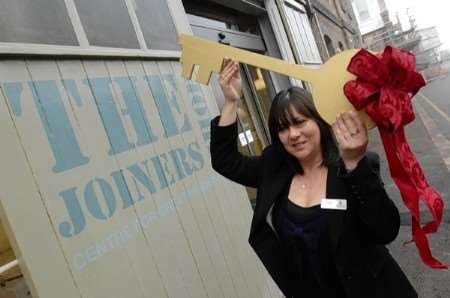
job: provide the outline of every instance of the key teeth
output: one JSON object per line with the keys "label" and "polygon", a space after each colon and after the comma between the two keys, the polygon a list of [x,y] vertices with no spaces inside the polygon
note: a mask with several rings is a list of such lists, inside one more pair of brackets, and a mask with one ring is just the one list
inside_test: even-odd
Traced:
{"label": "key teeth", "polygon": [[194,64],[190,64],[184,63],[182,65],[182,77],[184,77],[186,79],[190,80],[192,77],[194,69]]}
{"label": "key teeth", "polygon": [[201,84],[208,85],[211,78],[212,72],[210,71],[205,68],[200,68],[197,74],[195,81]]}
{"label": "key teeth", "polygon": [[203,61],[205,53],[200,49],[200,50],[195,47],[194,42],[195,37],[184,35],[180,35],[179,42],[182,48],[182,53],[180,58],[180,62],[182,66],[182,75],[185,79],[190,80],[193,78],[194,68],[195,64],[199,65],[200,67],[195,79],[195,81],[201,84],[208,85],[212,75],[212,72],[220,72],[221,67],[223,58],[216,61]]}
{"label": "key teeth", "polygon": [[191,52],[184,48],[180,58],[180,62],[182,66],[182,77],[189,80],[193,77],[192,76],[194,69],[194,64],[190,61],[192,61],[192,55],[188,54]]}

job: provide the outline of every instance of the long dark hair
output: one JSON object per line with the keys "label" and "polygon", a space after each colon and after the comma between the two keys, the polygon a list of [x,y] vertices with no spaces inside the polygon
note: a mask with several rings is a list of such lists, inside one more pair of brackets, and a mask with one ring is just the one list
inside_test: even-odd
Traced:
{"label": "long dark hair", "polygon": [[273,145],[278,147],[290,162],[288,163],[293,166],[295,171],[300,174],[303,174],[303,169],[300,163],[291,155],[287,152],[279,139],[278,132],[284,127],[290,126],[293,122],[293,116],[290,114],[289,107],[294,107],[296,111],[302,114],[306,117],[316,122],[319,128],[320,136],[321,149],[323,160],[321,166],[329,166],[339,159],[339,154],[335,139],[331,126],[326,122],[322,118],[315,108],[312,96],[308,91],[299,87],[292,87],[279,92],[274,98],[270,110],[268,122],[271,140]]}

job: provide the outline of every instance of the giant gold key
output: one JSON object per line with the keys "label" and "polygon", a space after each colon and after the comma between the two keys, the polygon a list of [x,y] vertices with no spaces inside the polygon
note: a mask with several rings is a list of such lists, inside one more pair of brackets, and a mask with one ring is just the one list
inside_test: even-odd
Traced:
{"label": "giant gold key", "polygon": [[[347,99],[344,94],[343,87],[345,83],[355,78],[355,76],[347,71],[347,66],[353,56],[359,50],[355,49],[343,51],[332,57],[321,66],[316,68],[289,63],[283,60],[244,50],[225,45],[198,37],[182,34],[178,40],[182,48],[182,53],[180,61],[182,64],[182,76],[186,79],[192,79],[195,65],[199,66],[196,75],[195,80],[199,83],[207,85],[209,83],[212,73],[219,73],[223,62],[223,58],[229,58],[238,62],[251,65],[291,77],[300,80],[309,82],[312,86],[312,92],[316,108],[323,118],[330,124],[334,122],[338,113],[355,109]],[[360,116],[369,128],[375,127],[372,121],[364,111],[359,111]]]}

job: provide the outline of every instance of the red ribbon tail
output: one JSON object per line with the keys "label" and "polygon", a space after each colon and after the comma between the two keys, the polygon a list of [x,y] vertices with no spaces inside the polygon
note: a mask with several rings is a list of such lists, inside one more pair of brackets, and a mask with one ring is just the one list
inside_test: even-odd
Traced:
{"label": "red ribbon tail", "polygon": [[419,223],[413,219],[412,225],[413,237],[415,243],[417,248],[418,248],[419,254],[423,262],[430,267],[436,269],[449,269],[449,264],[445,264],[433,257],[431,252],[426,234],[422,228],[421,228]]}
{"label": "red ribbon tail", "polygon": [[[428,241],[426,234],[436,232],[441,221],[443,205],[441,196],[429,186],[415,157],[411,151],[404,135],[403,127],[397,131],[391,132],[381,129],[379,129],[381,137],[388,161],[391,175],[399,189],[403,200],[405,204],[410,211],[412,216],[412,235],[414,239],[408,242],[414,241],[418,249],[422,261],[431,268],[448,269],[449,265],[441,262],[432,256]],[[422,198],[433,215],[434,220],[429,223],[423,228],[420,225],[420,218],[419,199]]]}

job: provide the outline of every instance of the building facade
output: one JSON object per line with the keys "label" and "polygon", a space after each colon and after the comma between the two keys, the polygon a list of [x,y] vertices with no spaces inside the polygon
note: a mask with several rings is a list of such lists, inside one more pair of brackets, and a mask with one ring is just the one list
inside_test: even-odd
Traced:
{"label": "building facade", "polygon": [[[315,67],[339,51],[357,46],[359,38],[350,4],[346,1],[242,0],[221,1],[217,0],[40,0],[5,0],[0,3],[0,130],[2,137],[0,200],[0,268],[0,279],[7,283],[16,297],[194,297],[280,297],[281,294],[247,243],[252,210],[250,202],[255,198],[255,189],[247,189],[225,180],[211,169],[209,154],[209,120],[219,113],[224,100],[214,74],[208,87],[181,78],[179,34],[185,33],[296,63]],[[239,150],[247,155],[259,154],[270,142],[267,120],[271,100],[277,92],[291,85],[305,86],[302,82],[250,65],[242,65],[243,94],[239,109]],[[16,259],[19,266],[7,270],[2,265],[14,266]]]}
{"label": "building facade", "polygon": [[322,34],[322,38],[327,51],[326,57],[330,57],[343,50],[361,47],[361,39],[357,21],[350,1],[328,0],[311,0],[311,5],[313,10],[318,17],[314,19],[317,23],[316,27]]}
{"label": "building facade", "polygon": [[417,63],[416,68],[421,71],[425,78],[429,80],[447,73],[446,69],[442,67],[442,63],[440,55],[441,42],[437,31],[435,27],[423,28],[418,28],[413,15],[406,16],[409,20],[409,24],[402,24],[397,12],[396,16],[396,20],[391,20],[390,14],[385,4],[384,0],[354,0],[353,5],[359,24],[362,35],[364,47],[377,52],[382,51],[386,45],[391,45],[413,52],[416,56]]}
{"label": "building facade", "polygon": [[381,2],[377,0],[352,0],[352,4],[355,14],[356,19],[359,25],[360,32],[363,36],[368,33],[379,29],[384,26],[384,22],[381,15],[382,9],[385,5],[384,1]]}
{"label": "building facade", "polygon": [[385,4],[384,0],[354,0],[353,5],[362,35],[362,39],[364,46],[373,51],[382,51],[386,45],[393,45],[411,51],[420,43],[420,37],[415,30],[416,26],[414,17],[410,15],[406,16],[409,18],[409,24],[408,28],[404,30],[400,21],[398,13],[396,16],[397,18],[394,23],[390,18],[390,14]]}
{"label": "building facade", "polygon": [[[13,271],[2,268],[1,277],[17,296],[20,285],[12,283],[22,275],[32,297],[280,297],[279,292],[246,241],[252,212],[245,189],[218,176],[211,168],[209,154],[209,120],[219,113],[213,89],[181,78],[179,33],[193,34],[193,27],[181,1],[149,0],[83,1],[79,0],[7,1],[0,2],[0,129],[2,137],[1,176],[1,222],[6,233],[1,233],[1,265],[19,264]],[[250,32],[238,41],[249,40],[252,48],[255,35]],[[262,74],[254,70],[255,80],[263,80]],[[255,49],[262,51],[260,37]],[[245,13],[248,5],[240,9]]]}

